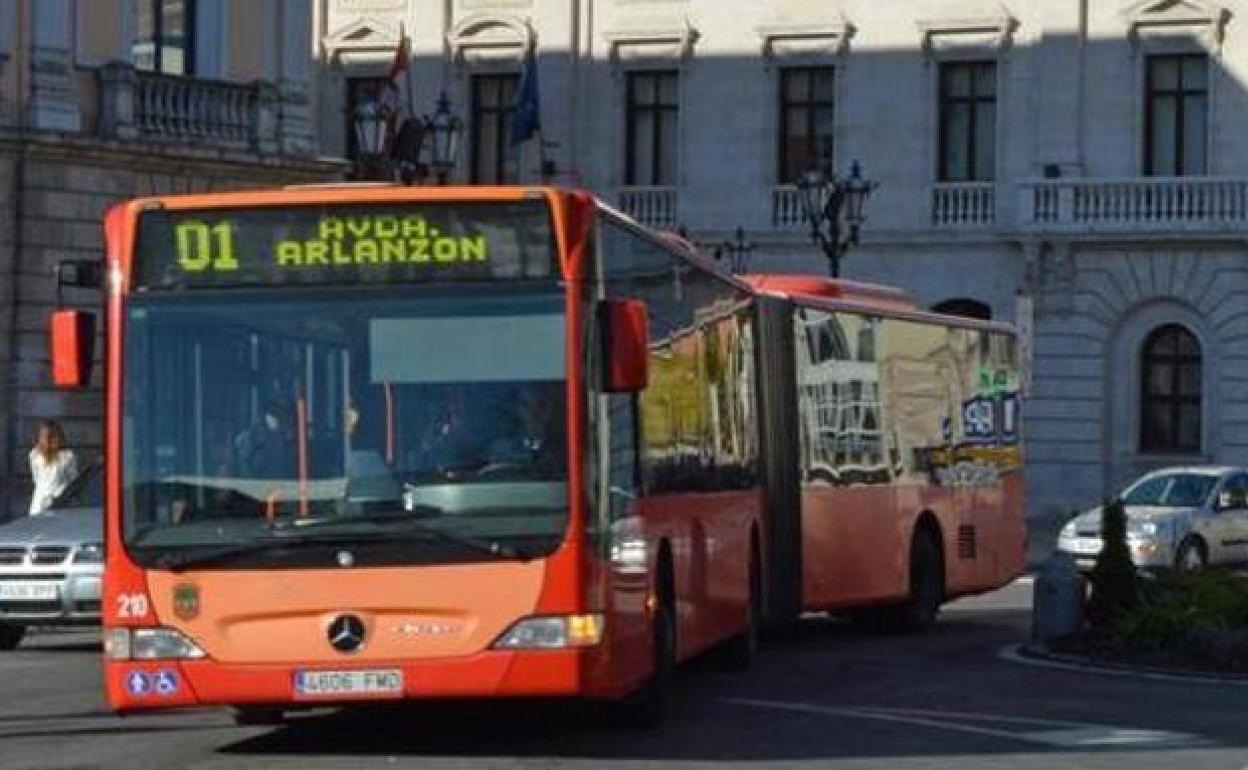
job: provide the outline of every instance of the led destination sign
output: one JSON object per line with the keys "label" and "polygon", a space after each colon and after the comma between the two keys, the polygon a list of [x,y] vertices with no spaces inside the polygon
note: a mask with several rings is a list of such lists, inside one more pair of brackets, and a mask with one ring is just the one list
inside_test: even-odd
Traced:
{"label": "led destination sign", "polygon": [[541,201],[430,204],[306,206],[147,212],[141,216],[135,267],[137,287],[164,288],[493,280],[551,277],[555,263],[548,211]]}

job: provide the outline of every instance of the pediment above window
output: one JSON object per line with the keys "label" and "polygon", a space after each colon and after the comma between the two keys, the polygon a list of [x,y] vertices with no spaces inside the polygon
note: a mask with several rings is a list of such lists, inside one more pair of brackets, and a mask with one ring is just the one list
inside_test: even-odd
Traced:
{"label": "pediment above window", "polygon": [[779,22],[758,26],[757,31],[760,38],[763,58],[770,60],[795,57],[838,56],[846,52],[856,28],[842,15],[838,20],[824,24],[805,24],[790,22]]}
{"label": "pediment above window", "polygon": [[487,62],[512,61],[519,63],[529,51],[536,47],[536,34],[526,20],[512,14],[484,13],[471,14],[461,20],[448,32],[447,41],[453,58],[456,62],[472,64]]}
{"label": "pediment above window", "polygon": [[675,25],[624,27],[607,30],[602,34],[608,44],[610,60],[614,64],[645,61],[682,62],[692,57],[695,44],[701,37],[686,18],[682,24]]}
{"label": "pediment above window", "polygon": [[1129,26],[1129,37],[1134,45],[1148,39],[1184,37],[1196,39],[1214,48],[1220,48],[1225,36],[1225,29],[1232,16],[1231,11],[1221,4],[1207,0],[1139,0],[1126,6],[1122,13]]}
{"label": "pediment above window", "polygon": [[399,44],[399,30],[396,25],[369,18],[362,18],[322,38],[322,44],[326,59],[356,71],[374,69],[381,71],[388,67]]}
{"label": "pediment above window", "polygon": [[950,51],[974,51],[999,52],[1007,49],[1012,45],[1015,32],[1020,24],[1003,6],[998,14],[975,17],[927,19],[916,22],[921,36],[920,48],[927,55]]}

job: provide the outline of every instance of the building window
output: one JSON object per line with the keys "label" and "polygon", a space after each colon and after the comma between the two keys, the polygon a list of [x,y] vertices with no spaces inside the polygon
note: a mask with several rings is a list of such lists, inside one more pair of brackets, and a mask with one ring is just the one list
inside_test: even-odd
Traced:
{"label": "building window", "polygon": [[380,103],[385,100],[385,92],[392,81],[383,77],[359,77],[347,79],[347,101],[345,113],[346,123],[346,158],[356,161],[360,138],[357,136],[355,119],[357,109],[360,105],[370,103]]}
{"label": "building window", "polygon": [[627,127],[625,183],[630,186],[673,186],[677,178],[677,150],[678,74],[673,71],[628,73],[627,81],[626,123]]}
{"label": "building window", "polygon": [[132,44],[132,59],[136,69],[173,75],[189,75],[193,73],[194,52],[193,48],[195,8],[195,0],[134,0],[135,26],[135,38]]}
{"label": "building window", "polygon": [[780,69],[778,181],[784,185],[797,182],[806,168],[820,160],[824,152],[831,154],[833,144],[835,71],[833,67],[796,67]]}
{"label": "building window", "polygon": [[1166,55],[1148,57],[1146,78],[1145,173],[1151,176],[1176,176],[1205,174],[1207,166],[1208,68],[1207,57],[1203,55]]}
{"label": "building window", "polygon": [[983,302],[968,298],[956,298],[940,302],[932,306],[932,311],[937,313],[983,320],[991,320],[992,316],[991,307]]}
{"label": "building window", "polygon": [[475,74],[471,81],[471,105],[470,178],[473,183],[503,184],[517,181],[518,169],[510,139],[510,129],[516,93],[519,83],[519,74]]}
{"label": "building window", "polygon": [[1144,341],[1141,362],[1141,418],[1140,451],[1145,452],[1188,454],[1199,453],[1201,446],[1201,430],[1202,356],[1199,342],[1189,330],[1177,324],[1168,324],[1153,330]]}
{"label": "building window", "polygon": [[941,182],[992,181],[995,176],[996,142],[996,62],[947,62],[940,65],[939,80],[939,144],[938,177]]}

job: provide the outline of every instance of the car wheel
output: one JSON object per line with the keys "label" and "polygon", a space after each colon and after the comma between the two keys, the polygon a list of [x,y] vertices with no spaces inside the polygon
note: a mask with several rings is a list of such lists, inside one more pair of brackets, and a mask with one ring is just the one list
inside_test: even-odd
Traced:
{"label": "car wheel", "polygon": [[1189,536],[1181,542],[1176,552],[1175,561],[1175,571],[1187,573],[1201,571],[1207,566],[1207,555],[1204,543],[1197,538]]}
{"label": "car wheel", "polygon": [[25,635],[26,629],[25,625],[0,623],[0,651],[6,651],[15,649],[20,643]]}

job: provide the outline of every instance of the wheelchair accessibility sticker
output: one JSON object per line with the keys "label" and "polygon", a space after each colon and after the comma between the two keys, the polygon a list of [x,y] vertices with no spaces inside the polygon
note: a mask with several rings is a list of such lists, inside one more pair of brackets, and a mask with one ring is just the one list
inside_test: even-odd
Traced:
{"label": "wheelchair accessibility sticker", "polygon": [[180,683],[177,673],[171,670],[164,669],[154,672],[149,672],[136,670],[129,672],[126,676],[126,688],[130,695],[136,697],[145,697],[154,695],[167,697],[174,695],[180,690]]}

